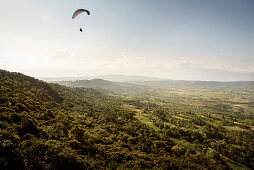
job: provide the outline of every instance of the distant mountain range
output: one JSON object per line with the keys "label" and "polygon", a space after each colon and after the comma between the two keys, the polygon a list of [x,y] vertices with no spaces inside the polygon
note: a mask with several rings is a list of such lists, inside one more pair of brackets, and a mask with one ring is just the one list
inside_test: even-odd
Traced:
{"label": "distant mountain range", "polygon": [[153,77],[142,76],[132,75],[100,75],[96,76],[92,76],[76,77],[41,77],[38,79],[49,82],[60,81],[68,81],[83,80],[100,79],[102,79],[115,82],[124,82],[143,81],[152,81],[165,80],[165,79]]}
{"label": "distant mountain range", "polygon": [[143,85],[155,87],[182,87],[186,86],[199,87],[236,87],[245,88],[243,87],[253,88],[254,86],[254,81],[236,81],[230,82],[212,81],[194,81],[176,80],[158,80],[160,81],[155,81],[137,82],[132,82],[132,83],[140,85]]}
{"label": "distant mountain range", "polygon": [[134,84],[127,82],[116,82],[100,79],[94,79],[90,80],[85,80],[67,81],[55,81],[54,83],[70,87],[80,87],[93,88],[105,93],[115,94],[119,94],[124,95],[122,94],[127,94],[131,91],[136,92],[141,91],[142,93],[145,88],[144,89],[144,85]]}
{"label": "distant mountain range", "polygon": [[110,94],[122,95],[127,96],[131,94],[135,94],[135,96],[140,96],[149,92],[153,93],[155,89],[160,89],[165,88],[163,89],[172,88],[209,88],[213,89],[230,88],[248,88],[253,89],[254,87],[254,81],[245,81],[229,82],[207,81],[195,81],[173,80],[164,80],[142,81],[138,81],[120,82],[116,82],[100,79],[93,79],[91,80],[86,80],[64,81],[55,81],[54,83],[70,87],[78,87],[93,88],[102,92]]}

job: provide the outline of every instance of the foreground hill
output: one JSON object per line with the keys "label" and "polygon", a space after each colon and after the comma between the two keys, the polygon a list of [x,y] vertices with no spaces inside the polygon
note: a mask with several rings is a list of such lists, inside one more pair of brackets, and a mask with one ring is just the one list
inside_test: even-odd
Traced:
{"label": "foreground hill", "polygon": [[[167,169],[190,168],[201,169],[211,167],[227,168],[228,166],[218,154],[214,153],[201,162],[184,156],[186,151],[183,146],[172,141],[171,138],[139,121],[135,115],[135,111],[122,107],[122,101],[116,98],[111,97],[90,88],[70,88],[54,84],[49,84],[19,73],[12,73],[0,69],[0,154],[0,169],[103,169],[107,168],[112,169],[120,168],[124,169],[128,168],[145,169]],[[196,152],[192,150],[192,155]]]}

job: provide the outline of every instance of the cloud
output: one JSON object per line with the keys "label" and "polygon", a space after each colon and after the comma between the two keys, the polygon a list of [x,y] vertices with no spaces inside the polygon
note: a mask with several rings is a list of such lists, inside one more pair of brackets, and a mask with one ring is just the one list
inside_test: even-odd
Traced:
{"label": "cloud", "polygon": [[206,57],[187,58],[177,59],[176,57],[168,58],[162,58],[138,56],[130,56],[123,53],[122,52],[120,57],[108,60],[100,61],[94,64],[101,67],[108,68],[113,68],[121,70],[122,69],[128,69],[126,68],[139,70],[146,69],[152,69],[150,70],[157,69],[165,70],[172,69],[191,69],[198,68],[214,70],[228,71],[237,72],[254,72],[254,66],[252,65],[247,66],[239,64],[240,65],[234,64],[236,63],[232,64],[227,63],[227,61],[223,61],[221,57],[218,56]]}
{"label": "cloud", "polygon": [[59,49],[55,51],[50,55],[50,58],[55,59],[70,59],[74,58],[74,54],[67,50],[63,49]]}

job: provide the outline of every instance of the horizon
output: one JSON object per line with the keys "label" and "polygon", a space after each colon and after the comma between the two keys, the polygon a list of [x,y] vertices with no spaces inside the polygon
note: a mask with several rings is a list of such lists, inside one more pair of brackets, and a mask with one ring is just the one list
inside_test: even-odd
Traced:
{"label": "horizon", "polygon": [[[6,1],[0,0],[0,18],[2,22],[0,29],[0,69],[22,73],[34,77],[80,77],[104,75],[116,75],[155,77],[165,79],[203,81],[220,81],[224,82],[237,81],[254,81],[254,1],[250,0],[241,1],[235,0],[216,0],[212,1],[204,0],[187,1],[165,0],[156,1],[148,0],[136,0],[124,1],[110,0],[104,3],[98,0],[88,1],[75,0],[70,2],[57,0],[53,2],[49,0],[41,1],[25,0],[21,2],[14,0]],[[82,8],[89,10],[91,15],[82,14],[71,20],[74,10]],[[81,27],[83,32],[78,32]]]}
{"label": "horizon", "polygon": [[[154,77],[138,75],[92,75],[94,76],[90,75],[92,76],[88,76],[70,77],[34,77],[40,80],[47,81],[47,79],[60,79],[57,81],[72,81],[89,80],[93,80],[98,79],[115,82],[129,82],[128,80],[116,81],[110,80],[106,78],[102,78],[105,77],[109,77],[107,76],[114,77],[127,77],[131,78],[134,77],[136,78],[138,77],[150,79],[152,80],[146,80],[149,81],[197,81],[214,82],[221,82],[225,83],[232,82],[254,82],[254,80],[245,80],[247,81],[242,80],[232,81],[225,81],[207,80],[193,80],[175,79],[171,79],[160,77]],[[71,79],[69,80],[62,80],[64,79]],[[49,82],[55,80],[48,80]]]}

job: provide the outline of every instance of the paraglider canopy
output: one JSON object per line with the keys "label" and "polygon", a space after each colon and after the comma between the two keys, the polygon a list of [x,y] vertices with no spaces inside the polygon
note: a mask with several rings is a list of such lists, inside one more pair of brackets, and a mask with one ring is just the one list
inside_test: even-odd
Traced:
{"label": "paraglider canopy", "polygon": [[87,10],[83,9],[79,9],[75,11],[72,16],[72,19],[74,19],[80,14],[84,12],[86,12],[89,16],[90,14],[91,13]]}
{"label": "paraglider canopy", "polygon": [[[72,19],[74,19],[80,14],[84,12],[86,12],[88,16],[89,14],[90,16],[90,12],[87,10],[83,9],[79,9],[75,11],[72,16]],[[80,30],[81,33],[83,31],[81,27]]]}

